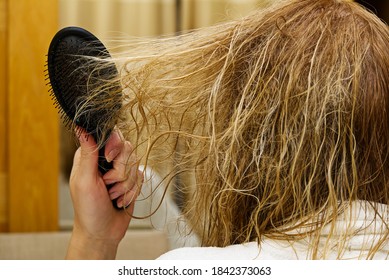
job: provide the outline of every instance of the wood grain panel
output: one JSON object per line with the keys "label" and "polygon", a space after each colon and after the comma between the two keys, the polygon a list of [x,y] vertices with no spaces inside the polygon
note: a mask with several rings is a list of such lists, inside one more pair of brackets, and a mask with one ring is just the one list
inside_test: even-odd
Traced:
{"label": "wood grain panel", "polygon": [[6,109],[7,97],[6,68],[7,46],[6,35],[7,25],[6,0],[0,0],[0,231],[6,231],[7,227],[7,206],[8,206],[6,198],[7,196],[7,188],[6,184],[7,180],[6,153],[7,144],[6,139]]}
{"label": "wood grain panel", "polygon": [[6,173],[1,173],[0,176],[0,232],[7,232],[8,230],[8,211],[7,192],[7,177]]}
{"label": "wood grain panel", "polygon": [[44,67],[48,46],[58,26],[57,9],[57,0],[24,0],[12,1],[8,0],[8,82],[8,135],[9,185],[8,189],[9,199],[9,228],[11,232],[44,231],[56,230],[58,226],[58,146],[59,140],[57,112],[53,107],[47,92],[47,87],[44,80]]}

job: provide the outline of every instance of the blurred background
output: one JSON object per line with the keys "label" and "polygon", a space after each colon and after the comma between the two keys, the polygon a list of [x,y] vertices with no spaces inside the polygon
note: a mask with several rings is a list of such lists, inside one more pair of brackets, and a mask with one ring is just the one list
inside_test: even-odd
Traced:
{"label": "blurred background", "polygon": [[[51,39],[60,28],[72,25],[84,27],[92,32],[104,42],[117,38],[167,35],[207,26],[229,19],[242,17],[255,9],[264,7],[278,0],[39,0],[0,0],[0,259],[23,258],[63,258],[73,219],[73,213],[68,188],[68,179],[75,147],[74,140],[62,126],[49,95],[44,75],[46,55]],[[123,252],[132,251],[132,255],[123,253],[122,258],[153,258],[172,247],[165,236],[153,233],[149,225],[140,220],[133,223],[130,238]],[[389,18],[389,1],[362,1],[357,1],[376,13],[387,22]],[[157,248],[146,244],[157,244],[156,239],[162,245]],[[134,243],[140,246],[134,249]]]}

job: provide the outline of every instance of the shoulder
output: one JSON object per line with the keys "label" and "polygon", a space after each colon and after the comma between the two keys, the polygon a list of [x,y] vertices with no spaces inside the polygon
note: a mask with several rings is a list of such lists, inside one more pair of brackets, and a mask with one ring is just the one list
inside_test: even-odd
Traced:
{"label": "shoulder", "polygon": [[168,252],[162,255],[157,259],[162,260],[176,260],[180,259],[189,260],[204,260],[221,259],[226,260],[230,259],[236,260],[255,259],[258,255],[259,251],[258,248],[258,244],[255,242],[250,242],[250,243],[234,245],[229,246],[221,248],[217,247],[187,247],[175,249]]}
{"label": "shoulder", "polygon": [[290,242],[266,239],[261,241],[260,245],[256,242],[252,242],[224,247],[223,248],[217,247],[186,247],[172,250],[160,256],[157,260],[272,260],[289,259],[293,260],[300,259],[306,259],[306,246],[298,244],[291,246]]}

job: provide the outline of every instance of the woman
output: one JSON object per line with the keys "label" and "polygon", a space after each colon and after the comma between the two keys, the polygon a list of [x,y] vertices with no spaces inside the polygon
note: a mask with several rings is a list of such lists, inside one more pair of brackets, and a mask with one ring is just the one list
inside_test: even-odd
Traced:
{"label": "woman", "polygon": [[[389,182],[389,27],[356,3],[340,0],[286,1],[239,20],[192,32],[178,37],[129,46],[135,55],[129,53],[116,59],[122,70],[120,80],[124,88],[122,117],[119,121],[118,131],[112,135],[105,152],[108,159],[114,161],[114,170],[101,177],[96,168],[95,142],[80,135],[81,148],[76,155],[71,180],[71,188],[76,216],[67,258],[113,258],[117,247],[127,228],[142,177],[136,169],[139,162],[158,171],[168,186],[178,176],[184,177],[190,184],[183,214],[192,230],[201,238],[203,248],[180,249],[166,254],[163,258],[228,258],[325,259],[356,258],[360,259],[389,258],[389,228],[388,224]],[[129,205],[126,211],[114,211],[109,201],[118,197],[121,205]],[[114,187],[107,193],[105,185],[114,183]]]}

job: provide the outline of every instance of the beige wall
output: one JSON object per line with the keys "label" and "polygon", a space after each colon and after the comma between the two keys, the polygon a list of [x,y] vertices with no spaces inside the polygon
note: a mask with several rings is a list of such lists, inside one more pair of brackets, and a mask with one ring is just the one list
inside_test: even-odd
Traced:
{"label": "beige wall", "polygon": [[154,36],[171,33],[175,33],[175,0],[134,0],[130,1],[122,0],[59,0],[60,8],[60,26],[76,25],[86,28],[103,40],[112,39],[116,39],[126,35],[135,36]]}
{"label": "beige wall", "polygon": [[122,35],[139,36],[157,36],[163,34],[171,34],[179,31],[208,26],[215,23],[232,18],[240,17],[259,7],[263,7],[276,0],[181,0],[181,7],[176,7],[176,0],[63,0],[59,0],[60,8],[60,26],[77,25],[86,28],[102,38],[116,38]]}
{"label": "beige wall", "polygon": [[184,30],[192,29],[209,26],[218,22],[241,17],[246,15],[255,9],[264,7],[277,0],[182,0],[182,5],[181,10],[182,18],[181,23],[183,31]]}

